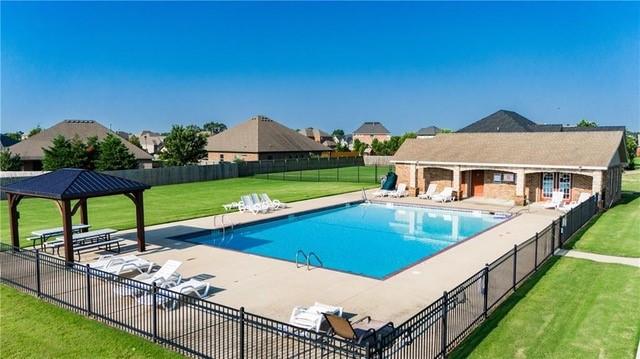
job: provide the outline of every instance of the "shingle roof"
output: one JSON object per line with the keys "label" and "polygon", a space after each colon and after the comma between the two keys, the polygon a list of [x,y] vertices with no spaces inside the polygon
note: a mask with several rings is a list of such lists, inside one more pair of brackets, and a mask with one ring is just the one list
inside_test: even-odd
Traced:
{"label": "shingle roof", "polygon": [[439,128],[435,126],[428,126],[430,127],[421,128],[421,129],[417,131],[416,135],[421,136],[435,136],[436,134],[440,132],[440,128]]}
{"label": "shingle roof", "polygon": [[315,137],[316,135],[319,137],[330,137],[332,136],[328,133],[320,129],[311,127],[307,127],[309,128],[302,129],[298,131],[299,133],[304,135],[308,137]]}
{"label": "shingle roof", "polygon": [[379,122],[364,122],[360,127],[353,132],[355,134],[384,134],[386,135],[391,133]]}
{"label": "shingle roof", "polygon": [[462,133],[469,132],[527,132],[531,131],[531,128],[537,125],[536,123],[515,112],[506,110],[500,110],[469,125],[457,131]]}
{"label": "shingle roof", "polygon": [[439,135],[428,141],[407,139],[393,157],[392,161],[418,161],[434,163],[461,164],[483,164],[502,165],[587,167],[608,168],[613,161],[627,162],[623,132],[606,131],[600,132],[552,132],[498,133],[456,133]]}
{"label": "shingle roof", "polygon": [[[89,120],[65,120],[33,136],[14,145],[10,148],[12,152],[18,154],[24,160],[42,160],[44,156],[43,148],[49,148],[52,144],[53,139],[57,136],[61,135],[68,139],[70,139],[77,135],[80,139],[85,140],[90,137],[96,136],[101,140],[105,138],[108,133],[115,133],[97,122]],[[122,142],[137,160],[151,160],[152,156],[129,142],[123,139]]]}
{"label": "shingle roof", "polygon": [[208,138],[207,151],[214,152],[264,153],[269,152],[314,152],[331,151],[328,147],[322,145],[295,131],[284,126],[279,123],[264,116],[255,116],[250,119],[236,126]]}
{"label": "shingle roof", "polygon": [[75,169],[65,168],[19,181],[3,186],[2,190],[7,192],[27,195],[55,199],[75,199],[101,196],[113,194],[118,194],[141,190],[150,189],[149,185],[139,182],[98,172],[80,169]]}

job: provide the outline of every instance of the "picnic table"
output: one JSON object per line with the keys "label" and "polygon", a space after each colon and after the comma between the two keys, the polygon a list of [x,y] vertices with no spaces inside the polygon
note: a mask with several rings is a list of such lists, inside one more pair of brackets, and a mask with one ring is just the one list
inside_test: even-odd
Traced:
{"label": "picnic table", "polygon": [[[42,249],[45,241],[49,238],[63,234],[63,227],[54,227],[56,228],[51,228],[34,231],[30,233],[34,236],[27,239],[33,240],[33,246],[35,250],[37,240],[40,240],[40,245]],[[90,224],[81,224],[72,226],[72,231],[77,233],[82,231],[82,230],[90,228]]]}
{"label": "picnic table", "polygon": [[[91,231],[78,233],[74,233],[72,237],[72,241],[74,245],[77,244],[81,245],[87,242],[100,242],[109,241],[111,234],[116,233],[117,230],[109,228],[104,229],[96,230]],[[45,249],[50,248],[59,252],[59,248],[64,245],[64,237],[60,236],[55,239],[55,240],[45,243],[44,247]]]}

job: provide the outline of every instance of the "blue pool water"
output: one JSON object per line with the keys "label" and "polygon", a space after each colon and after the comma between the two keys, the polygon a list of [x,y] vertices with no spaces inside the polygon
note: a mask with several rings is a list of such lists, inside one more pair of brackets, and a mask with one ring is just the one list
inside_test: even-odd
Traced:
{"label": "blue pool water", "polygon": [[321,260],[325,268],[381,279],[401,270],[452,245],[499,223],[504,220],[487,213],[445,210],[405,206],[362,203],[278,219],[257,224],[239,227],[225,233],[218,231],[199,232],[173,238],[194,243],[203,244],[295,262],[296,252],[300,249],[306,253],[313,251]]}

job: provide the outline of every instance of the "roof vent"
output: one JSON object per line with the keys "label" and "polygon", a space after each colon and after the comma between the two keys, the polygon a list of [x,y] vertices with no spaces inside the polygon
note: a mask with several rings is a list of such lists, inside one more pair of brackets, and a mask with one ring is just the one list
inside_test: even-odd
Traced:
{"label": "roof vent", "polygon": [[253,117],[252,116],[252,120],[255,120],[267,122],[272,122],[272,120],[266,116],[262,115],[257,115]]}
{"label": "roof vent", "polygon": [[64,120],[65,123],[95,123],[95,121],[93,120],[79,120],[71,119],[69,120]]}

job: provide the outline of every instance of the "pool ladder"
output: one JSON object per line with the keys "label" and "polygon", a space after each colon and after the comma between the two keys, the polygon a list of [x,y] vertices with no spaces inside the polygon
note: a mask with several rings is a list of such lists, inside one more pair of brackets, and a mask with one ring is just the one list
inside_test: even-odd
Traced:
{"label": "pool ladder", "polygon": [[366,192],[364,188],[362,188],[362,194],[363,200],[365,203],[369,203],[370,202],[367,197]]}
{"label": "pool ladder", "polygon": [[[214,222],[213,224],[215,228],[217,223],[217,218],[220,217],[221,225],[221,229],[223,234],[225,233],[227,225],[226,227],[225,222],[225,215],[223,214],[219,215],[215,215],[213,221]],[[231,230],[232,232],[234,228],[234,224],[233,221],[230,220],[230,224],[229,226]]]}
{"label": "pool ladder", "polygon": [[306,266],[308,271],[311,270],[311,259],[314,257],[319,264],[318,268],[319,267],[323,267],[323,264],[319,257],[312,251],[307,254],[302,250],[299,249],[296,253],[296,258],[295,256],[296,264],[296,268],[300,268],[302,266],[300,263],[299,258],[300,260],[300,255],[304,258]]}

